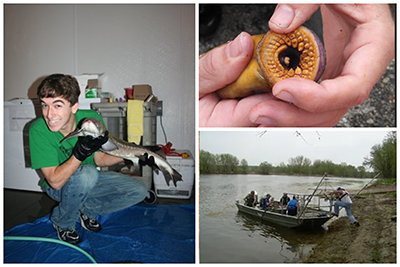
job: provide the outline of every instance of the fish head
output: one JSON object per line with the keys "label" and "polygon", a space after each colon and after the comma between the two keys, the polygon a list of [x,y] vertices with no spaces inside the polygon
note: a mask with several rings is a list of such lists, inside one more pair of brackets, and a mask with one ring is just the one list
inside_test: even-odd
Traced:
{"label": "fish head", "polygon": [[[87,136],[91,136],[94,138],[105,135],[107,130],[106,129],[103,124],[99,119],[93,118],[87,118],[82,121],[80,128],[70,133],[61,140],[60,143],[61,143],[69,139],[74,137]],[[102,149],[105,151],[110,151],[114,150],[118,148],[111,140],[109,140],[104,144],[102,145]]]}
{"label": "fish head", "polygon": [[100,136],[104,136],[106,130],[101,121],[95,118],[87,118],[82,121],[80,128],[70,133],[66,136],[59,142],[61,143],[69,139],[74,137],[87,136],[91,136],[94,138],[96,138]]}
{"label": "fish head", "polygon": [[83,136],[91,136],[94,138],[96,138],[100,136],[104,136],[107,130],[106,129],[103,124],[99,119],[95,118],[87,118],[82,121],[82,122],[79,130]]}

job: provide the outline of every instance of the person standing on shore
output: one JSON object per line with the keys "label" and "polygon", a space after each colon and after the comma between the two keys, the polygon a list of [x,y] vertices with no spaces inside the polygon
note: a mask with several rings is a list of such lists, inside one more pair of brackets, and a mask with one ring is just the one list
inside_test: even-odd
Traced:
{"label": "person standing on shore", "polygon": [[329,193],[337,196],[337,200],[334,205],[334,215],[338,217],[339,215],[339,209],[340,207],[344,207],[346,211],[346,213],[352,225],[360,226],[359,222],[354,217],[351,212],[352,210],[352,201],[349,194],[344,188],[338,186],[337,190],[331,192]]}

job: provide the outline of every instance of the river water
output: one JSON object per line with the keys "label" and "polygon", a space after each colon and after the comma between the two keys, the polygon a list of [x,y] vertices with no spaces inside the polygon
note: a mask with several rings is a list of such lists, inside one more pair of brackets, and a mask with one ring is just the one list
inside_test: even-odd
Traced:
{"label": "river water", "polygon": [[[295,193],[312,193],[311,187],[315,189],[322,177],[259,175],[200,175],[200,224],[199,229],[200,263],[286,263],[301,262],[309,255],[316,242],[325,232],[322,228],[310,231],[290,229],[262,222],[257,218],[238,212],[235,202],[238,198],[241,202],[251,190],[256,190],[259,196],[269,193],[278,201],[284,192]],[[320,188],[328,190],[334,190],[340,185],[350,191],[357,191],[370,181],[369,179],[343,178],[330,177],[325,179]]]}

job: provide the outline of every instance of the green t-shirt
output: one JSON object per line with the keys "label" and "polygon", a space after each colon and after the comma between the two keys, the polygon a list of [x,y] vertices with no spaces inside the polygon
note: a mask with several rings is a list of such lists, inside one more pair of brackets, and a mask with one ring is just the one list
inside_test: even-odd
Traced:
{"label": "green t-shirt", "polygon": [[[64,137],[62,133],[58,132],[53,132],[49,130],[45,121],[42,117],[33,122],[29,130],[29,142],[31,158],[31,163],[32,169],[39,169],[45,167],[52,167],[60,165],[70,158],[73,149],[77,141],[78,137],[71,138],[61,143],[60,142]],[[76,125],[82,120],[86,118],[92,117],[100,119],[104,125],[104,121],[98,113],[92,110],[78,110],[76,114]],[[82,164],[89,164],[97,167],[94,161],[94,154],[83,161]]]}

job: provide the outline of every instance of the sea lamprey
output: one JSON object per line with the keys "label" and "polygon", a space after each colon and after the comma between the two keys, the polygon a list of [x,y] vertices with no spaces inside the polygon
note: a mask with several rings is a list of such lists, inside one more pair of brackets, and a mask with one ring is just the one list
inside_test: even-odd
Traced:
{"label": "sea lamprey", "polygon": [[279,34],[269,31],[265,34],[256,35],[252,36],[254,44],[254,50],[252,58],[237,80],[221,89],[216,92],[220,98],[237,98],[249,96],[259,91],[269,92],[276,83],[282,80],[294,77],[298,77],[313,80],[317,82],[321,77],[325,67],[326,59],[325,51],[322,43],[314,32],[303,26],[302,26],[292,32],[287,34]]}

